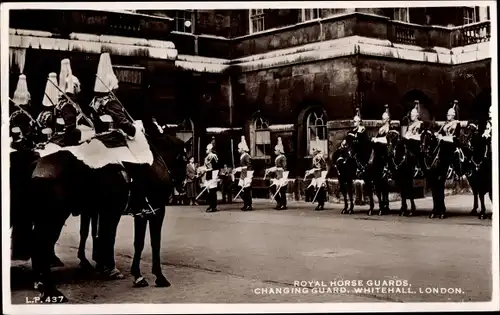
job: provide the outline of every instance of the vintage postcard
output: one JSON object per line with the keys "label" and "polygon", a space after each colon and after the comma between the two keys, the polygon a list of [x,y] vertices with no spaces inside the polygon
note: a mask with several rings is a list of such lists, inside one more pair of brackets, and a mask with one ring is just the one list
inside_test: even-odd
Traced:
{"label": "vintage postcard", "polygon": [[363,1],[321,2],[156,2],[3,3],[1,7],[2,201],[2,269],[4,314],[228,313],[376,311],[465,311],[499,310],[499,290],[497,6],[495,1]]}

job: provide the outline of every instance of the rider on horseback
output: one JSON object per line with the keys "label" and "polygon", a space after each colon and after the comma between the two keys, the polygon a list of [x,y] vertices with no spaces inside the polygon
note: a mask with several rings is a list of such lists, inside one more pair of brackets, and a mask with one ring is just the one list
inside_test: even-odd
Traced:
{"label": "rider on horseback", "polygon": [[[118,89],[118,81],[113,71],[109,53],[103,53],[100,58],[97,75],[94,88],[95,96],[90,105],[92,112],[91,116],[93,121],[97,137],[106,147],[111,148],[127,146],[127,141],[126,137],[133,140],[137,132],[142,132],[143,128],[140,123],[134,123],[126,116],[124,108],[115,97],[112,91]],[[131,207],[132,215],[148,215],[154,212],[147,198],[145,191],[146,177],[149,171],[150,165],[144,164],[137,164],[122,161],[123,165],[132,179],[132,194]]]}
{"label": "rider on horseback", "polygon": [[455,174],[455,180],[459,180],[459,178],[463,175],[462,173],[461,162],[463,162],[464,156],[462,151],[460,147],[459,139],[460,135],[460,121],[455,119],[456,113],[456,109],[458,105],[458,101],[454,100],[453,106],[448,110],[447,115],[447,121],[436,135],[441,142],[442,147],[449,148],[449,151],[452,151],[453,153],[452,161],[450,161],[450,168],[452,168]]}
{"label": "rider on horseback", "polygon": [[[379,153],[383,155],[380,157],[383,161],[387,161],[389,156],[388,147],[387,136],[390,131],[395,129],[391,125],[391,121],[389,113],[388,104],[385,105],[385,110],[382,116],[382,121],[383,125],[380,127],[376,136],[372,138],[372,142],[373,142],[375,146],[380,146],[384,149],[379,150]],[[375,153],[373,151],[368,164],[372,164],[375,157]],[[387,164],[384,167],[384,171],[388,172]]]}
{"label": "rider on horseback", "polygon": [[56,123],[55,132],[50,139],[50,141],[62,147],[67,146],[73,146],[78,144],[81,139],[81,131],[77,128],[78,114],[78,110],[73,103],[76,103],[77,97],[81,90],[78,78],[72,74],[72,72],[69,59],[63,59],[61,62],[61,70],[59,80],[59,87],[66,95],[61,93],[58,104],[56,105],[55,112]]}
{"label": "rider on horseback", "polygon": [[34,121],[29,112],[28,109],[31,97],[27,87],[26,76],[21,73],[12,101],[17,109],[14,109],[12,114],[9,119],[10,127],[10,133],[12,138],[11,147],[16,150],[31,150],[34,146],[34,140],[36,125],[36,121]]}
{"label": "rider on horseback", "polygon": [[420,117],[420,109],[419,100],[414,101],[415,106],[410,113],[410,119],[411,123],[408,128],[404,136],[411,159],[412,157],[415,161],[415,176],[422,175],[422,169],[420,166],[420,162],[418,158],[418,154],[417,153],[419,149],[421,133],[420,129],[423,122],[419,119]]}
{"label": "rider on horseback", "polygon": [[44,96],[42,102],[44,108],[37,117],[37,121],[39,125],[43,128],[38,136],[38,142],[42,144],[48,142],[55,126],[54,121],[56,104],[58,103],[58,95],[59,93],[56,87],[58,85],[57,80],[57,73],[50,73],[47,81]]}

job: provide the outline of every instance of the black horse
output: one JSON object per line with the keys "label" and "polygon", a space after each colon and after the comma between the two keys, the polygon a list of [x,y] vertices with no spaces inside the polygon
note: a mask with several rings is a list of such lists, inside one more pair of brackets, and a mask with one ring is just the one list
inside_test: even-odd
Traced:
{"label": "black horse", "polygon": [[[400,215],[412,216],[416,210],[416,206],[414,200],[413,187],[414,189],[413,181],[415,173],[415,168],[417,164],[417,155],[407,147],[407,141],[414,141],[412,140],[407,140],[401,137],[400,133],[394,130],[390,130],[387,137],[389,149],[389,169],[393,179],[400,192],[401,200],[401,204]],[[411,207],[410,211],[408,211],[407,200],[410,199]]]}
{"label": "black horse", "polygon": [[[353,214],[354,213],[353,188],[353,181],[356,177],[356,162],[353,156],[352,148],[353,136],[349,134],[333,154],[331,160],[336,171],[337,171],[339,187],[344,199],[344,207],[340,214],[348,213]],[[348,203],[348,196],[349,197],[350,207]]]}
{"label": "black horse", "polygon": [[467,127],[468,135],[463,150],[466,157],[465,169],[467,178],[474,196],[474,204],[471,213],[473,215],[478,215],[477,211],[478,207],[478,196],[481,203],[481,210],[478,217],[481,219],[486,219],[486,208],[484,202],[484,196],[487,192],[491,201],[492,199],[492,165],[491,144],[491,140],[483,137],[477,125],[473,123],[469,123]]}
{"label": "black horse", "polygon": [[[48,258],[66,220],[72,211],[89,214],[87,211],[93,211],[90,215],[98,214],[97,240],[94,246],[95,260],[99,269],[106,278],[113,279],[121,279],[124,275],[115,267],[114,249],[117,227],[123,212],[129,203],[130,195],[130,179],[121,165],[113,164],[97,169],[92,169],[77,159],[69,152],[60,151],[40,159],[32,181],[35,197],[37,201],[37,210],[34,216],[34,251],[32,257],[32,264],[35,272],[40,278],[42,285],[38,287],[42,294],[42,299],[49,298],[60,301],[66,301],[64,295],[58,291],[51,276]],[[165,174],[151,171],[155,174],[146,189],[149,201],[154,209],[161,209],[154,218],[150,219],[150,223],[155,222],[161,227],[168,192],[172,184],[172,175],[168,170]],[[173,141],[168,142],[166,138],[149,136],[151,150],[156,159],[151,168],[163,170],[167,169],[165,160],[171,161],[170,155],[180,155],[184,160],[184,148],[177,154],[177,147],[172,146]],[[168,282],[161,272],[159,261],[159,234],[158,229],[152,229],[152,234],[156,243],[152,244],[154,248],[154,271],[159,286],[169,286]],[[136,240],[141,239],[141,235],[137,232],[141,226],[145,227],[148,222],[144,219],[136,220]],[[147,134],[154,134],[154,129],[145,124]],[[136,241],[136,255],[138,251],[137,245],[144,244],[144,235],[141,241]],[[178,166],[173,164],[173,168]]]}
{"label": "black horse", "polygon": [[[375,189],[379,203],[379,210],[378,215],[382,215],[390,212],[389,203],[389,176],[390,178],[389,169],[389,157],[387,145],[379,143],[373,143],[371,155],[366,168],[367,169],[366,174],[367,179],[372,181],[373,188]],[[370,215],[374,212],[371,208],[368,213]]]}
{"label": "black horse", "polygon": [[[354,138],[352,145],[352,155],[356,165],[356,178],[363,180],[364,184],[364,188],[366,193],[369,197],[369,206],[368,215],[372,215],[374,207],[373,193],[374,183],[374,167],[379,164],[379,159],[374,162],[374,150],[373,145],[367,135],[363,133]],[[378,214],[382,214],[381,210]]]}
{"label": "black horse", "polygon": [[433,200],[433,208],[429,218],[437,218],[444,219],[446,210],[444,188],[445,190],[445,183],[449,174],[449,168],[452,163],[454,153],[449,145],[444,145],[438,138],[433,131],[433,127],[426,123],[422,129],[420,150],[422,166],[428,186],[431,188]]}
{"label": "black horse", "polygon": [[160,133],[156,127],[151,124],[146,123],[145,126],[148,133],[147,137],[150,144],[154,151],[161,156],[161,161],[168,167],[168,181],[158,181],[147,188],[149,201],[152,203],[153,208],[159,208],[155,215],[144,218],[137,216],[134,219],[134,255],[131,272],[134,277],[134,286],[139,287],[143,287],[149,284],[140,272],[140,261],[145,242],[145,237],[147,225],[149,221],[150,236],[152,252],[152,272],[156,277],[156,285],[160,287],[167,287],[171,285],[162,273],[160,260],[161,238],[162,226],[165,214],[165,207],[168,203],[175,187],[179,189],[182,185],[185,178],[185,171],[187,160],[185,143],[180,139],[172,135],[164,133]]}

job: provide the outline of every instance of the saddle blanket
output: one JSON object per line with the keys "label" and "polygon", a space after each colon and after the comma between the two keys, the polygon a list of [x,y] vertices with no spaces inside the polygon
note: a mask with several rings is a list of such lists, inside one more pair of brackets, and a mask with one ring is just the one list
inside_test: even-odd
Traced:
{"label": "saddle blanket", "polygon": [[126,162],[137,164],[153,164],[153,154],[150,149],[147,139],[143,132],[137,132],[133,140],[127,139],[127,147],[108,148],[99,140],[92,137],[96,134],[91,129],[84,126],[78,126],[82,131],[82,139],[83,143],[73,146],[61,147],[53,143],[48,143],[44,148],[36,151],[43,157],[61,151],[68,151],[73,154],[76,158],[91,168],[95,169],[104,167],[109,164],[120,164]]}

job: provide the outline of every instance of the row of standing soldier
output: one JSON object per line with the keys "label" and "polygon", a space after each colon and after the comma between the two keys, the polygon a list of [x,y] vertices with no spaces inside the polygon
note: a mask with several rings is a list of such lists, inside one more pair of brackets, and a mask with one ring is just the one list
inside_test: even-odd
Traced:
{"label": "row of standing soldier", "polygon": [[[36,148],[42,148],[45,144],[50,143],[63,147],[80,145],[82,138],[82,132],[77,126],[78,122],[82,117],[86,119],[88,125],[94,128],[96,136],[109,148],[127,146],[127,139],[134,139],[137,132],[143,132],[144,128],[140,121],[135,121],[130,117],[113,92],[118,88],[118,81],[113,71],[109,53],[102,53],[100,59],[94,89],[95,95],[90,105],[91,119],[87,118],[77,103],[77,99],[81,89],[80,79],[73,75],[69,59],[62,59],[58,84],[55,72],[49,74],[42,103],[44,108],[35,121],[29,111],[31,96],[27,87],[26,76],[21,73],[12,101],[15,109],[10,117],[11,137],[11,147],[16,150],[32,150]],[[149,203],[143,190],[150,165],[122,162],[132,179],[131,215],[149,215],[155,212]]]}

